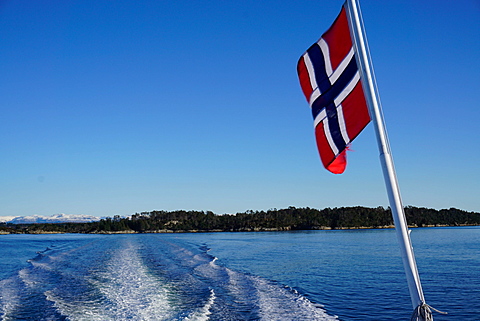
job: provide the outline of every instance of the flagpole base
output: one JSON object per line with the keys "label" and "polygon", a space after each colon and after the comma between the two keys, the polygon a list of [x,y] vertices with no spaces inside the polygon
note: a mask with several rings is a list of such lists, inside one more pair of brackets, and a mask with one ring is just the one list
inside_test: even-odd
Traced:
{"label": "flagpole base", "polygon": [[431,310],[429,305],[422,303],[415,309],[410,320],[411,321],[433,321],[433,318]]}

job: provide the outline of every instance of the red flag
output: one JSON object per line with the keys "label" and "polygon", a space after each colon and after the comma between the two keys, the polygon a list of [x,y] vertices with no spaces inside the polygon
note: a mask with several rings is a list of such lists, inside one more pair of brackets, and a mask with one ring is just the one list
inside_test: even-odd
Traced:
{"label": "red flag", "polygon": [[303,92],[310,105],[314,122],[316,142],[320,157],[325,168],[335,174],[340,174],[344,172],[346,165],[346,150],[350,144],[366,126],[370,122],[370,118],[360,78],[360,74],[355,57],[356,53],[353,46],[345,8],[343,7],[339,15],[331,27],[323,34],[321,38],[306,51],[298,61],[297,70]]}

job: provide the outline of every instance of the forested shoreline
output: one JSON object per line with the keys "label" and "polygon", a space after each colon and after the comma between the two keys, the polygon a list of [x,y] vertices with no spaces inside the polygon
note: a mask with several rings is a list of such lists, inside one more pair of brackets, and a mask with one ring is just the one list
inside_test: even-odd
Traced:
{"label": "forested shoreline", "polygon": [[[32,224],[0,224],[0,234],[70,233],[162,233],[185,232],[231,232],[254,231],[274,231],[338,229],[373,228],[393,228],[393,222],[390,209],[381,207],[371,208],[357,206],[353,207],[327,208],[321,210],[310,208],[301,208],[291,207],[284,209],[273,209],[266,211],[247,211],[242,213],[217,215],[210,211],[156,211],[136,213],[126,219],[117,215],[112,218],[106,218],[99,221],[87,223],[54,223]],[[457,226],[473,226],[480,225],[480,213],[461,210],[454,208],[440,210],[407,206],[405,210],[408,225],[412,227]]]}

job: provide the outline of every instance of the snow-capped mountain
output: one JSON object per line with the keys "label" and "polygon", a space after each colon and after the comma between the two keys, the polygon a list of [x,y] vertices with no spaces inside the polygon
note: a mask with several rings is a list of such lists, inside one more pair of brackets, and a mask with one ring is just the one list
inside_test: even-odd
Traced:
{"label": "snow-capped mountain", "polygon": [[84,223],[96,221],[100,220],[100,218],[95,216],[78,214],[55,214],[51,216],[41,216],[39,215],[27,216],[9,217],[12,218],[5,223],[20,224],[46,223],[63,223],[67,222],[76,223]]}
{"label": "snow-capped mountain", "polygon": [[0,216],[0,223],[3,223],[8,222],[18,217],[19,216]]}

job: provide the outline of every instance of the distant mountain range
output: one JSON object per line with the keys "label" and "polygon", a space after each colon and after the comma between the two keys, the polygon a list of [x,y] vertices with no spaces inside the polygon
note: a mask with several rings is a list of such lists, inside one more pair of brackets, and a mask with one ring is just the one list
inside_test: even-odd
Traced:
{"label": "distant mountain range", "polygon": [[84,223],[98,221],[101,219],[95,216],[78,214],[55,214],[51,216],[42,216],[38,215],[28,216],[6,216],[4,217],[0,216],[0,222],[3,222],[15,224],[23,224],[46,223]]}

